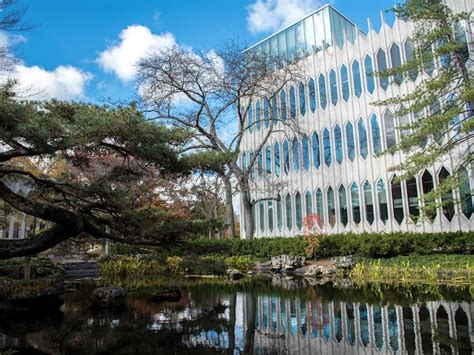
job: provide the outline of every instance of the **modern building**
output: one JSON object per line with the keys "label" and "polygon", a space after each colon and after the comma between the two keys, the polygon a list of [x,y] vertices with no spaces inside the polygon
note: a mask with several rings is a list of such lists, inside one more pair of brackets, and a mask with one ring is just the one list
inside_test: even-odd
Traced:
{"label": "modern building", "polygon": [[[256,237],[303,235],[305,216],[316,213],[323,233],[415,231],[442,232],[474,229],[473,203],[472,192],[474,185],[473,166],[461,166],[456,157],[474,148],[474,142],[472,138],[451,155],[440,158],[437,163],[408,180],[397,183],[395,174],[390,169],[406,159],[404,153],[382,154],[386,149],[396,145],[405,132],[401,128],[417,118],[407,115],[398,119],[392,109],[375,106],[373,102],[412,91],[424,76],[431,76],[442,63],[434,63],[422,72],[409,74],[409,78],[398,77],[390,78],[373,76],[374,72],[401,65],[413,56],[414,47],[410,37],[413,31],[413,24],[397,18],[391,25],[382,17],[381,28],[377,31],[368,20],[367,34],[330,5],[326,5],[246,50],[298,59],[302,79],[290,84],[272,98],[281,121],[292,120],[298,123],[298,131],[282,124],[271,134],[265,147],[258,157],[252,174],[252,198],[255,202],[253,214]],[[423,193],[429,192],[441,181],[457,171],[466,178],[460,189],[449,193],[443,198],[447,201],[456,198],[462,204],[446,204],[428,217],[421,212]],[[267,132],[267,121],[263,120],[245,132],[240,148],[240,162],[244,168],[253,158],[255,148],[262,142]],[[252,103],[246,119],[250,125],[268,114],[268,103],[257,100]],[[473,0],[459,0],[451,3],[457,11],[473,9]],[[472,22],[464,25],[468,43],[472,43]],[[420,149],[437,140],[428,136],[420,145]],[[462,117],[453,120],[453,129],[458,130]],[[245,236],[244,223],[242,219],[241,235]]]}

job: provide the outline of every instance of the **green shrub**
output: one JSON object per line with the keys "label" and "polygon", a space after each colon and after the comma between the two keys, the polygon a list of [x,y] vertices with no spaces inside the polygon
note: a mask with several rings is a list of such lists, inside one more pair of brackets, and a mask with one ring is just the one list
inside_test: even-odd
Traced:
{"label": "green shrub", "polygon": [[35,258],[32,262],[32,266],[35,272],[37,278],[38,277],[43,277],[54,274],[55,273],[61,272],[64,270],[62,266],[53,262],[51,259],[43,257],[39,257],[41,258]]}
{"label": "green shrub", "polygon": [[224,275],[226,270],[226,266],[224,260],[224,258],[215,256],[207,256],[199,258],[184,258],[181,265],[186,274],[195,275]]}
{"label": "green shrub", "polygon": [[166,259],[166,264],[167,270],[171,273],[180,273],[182,270],[182,264],[183,258],[179,256],[171,256]]}
{"label": "green shrub", "polygon": [[150,275],[164,273],[167,269],[165,264],[161,261],[155,258],[138,256],[140,255],[133,256],[117,256],[103,260],[101,263],[101,275],[108,277],[113,277],[118,276],[123,277],[127,276]]}
{"label": "green shrub", "polygon": [[237,269],[241,271],[249,271],[253,266],[253,260],[251,256],[231,256],[225,258],[225,266],[228,268],[233,268]]}

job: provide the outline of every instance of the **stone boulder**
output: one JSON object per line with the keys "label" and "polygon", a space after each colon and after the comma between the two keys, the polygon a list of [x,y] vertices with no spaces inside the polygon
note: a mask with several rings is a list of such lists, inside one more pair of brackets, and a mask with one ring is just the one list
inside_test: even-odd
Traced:
{"label": "stone boulder", "polygon": [[340,269],[349,270],[353,268],[355,264],[355,263],[354,259],[352,255],[347,255],[349,256],[343,256],[335,257],[331,258],[331,262],[333,263],[336,268]]}
{"label": "stone boulder", "polygon": [[337,271],[335,267],[329,266],[325,266],[314,264],[316,265],[310,265],[304,275],[306,277],[327,278],[332,278],[335,276]]}
{"label": "stone boulder", "polygon": [[281,256],[276,256],[271,258],[272,270],[277,271],[291,271],[302,267],[305,265],[306,259],[305,257],[297,256],[283,255],[279,255]]}
{"label": "stone boulder", "polygon": [[167,288],[169,289],[164,289],[157,292],[152,295],[152,301],[155,302],[159,303],[164,302],[177,302],[181,299],[182,295],[180,291],[178,289],[174,288]]}
{"label": "stone boulder", "polygon": [[124,288],[119,286],[111,286],[105,287],[96,288],[93,292],[91,297],[91,301],[93,305],[100,307],[112,308],[117,307],[121,307],[125,305],[126,297],[126,292]]}
{"label": "stone boulder", "polygon": [[227,278],[230,280],[234,281],[239,280],[244,276],[243,273],[236,269],[227,269],[226,272]]}

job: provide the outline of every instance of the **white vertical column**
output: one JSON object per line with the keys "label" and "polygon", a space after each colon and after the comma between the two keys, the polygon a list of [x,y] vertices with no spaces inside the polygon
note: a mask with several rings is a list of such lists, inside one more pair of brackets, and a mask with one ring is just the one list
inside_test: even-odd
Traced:
{"label": "white vertical column", "polygon": [[9,224],[8,235],[8,239],[13,239],[14,237],[14,233],[15,217],[15,213],[14,209],[12,209],[10,210],[9,219]]}
{"label": "white vertical column", "polygon": [[415,345],[416,353],[417,353],[421,354],[423,350],[422,351],[421,334],[420,324],[419,315],[419,308],[417,304],[415,304],[410,306],[411,310],[412,310],[413,322],[413,328],[415,339]]}
{"label": "white vertical column", "polygon": [[402,353],[406,353],[405,348],[405,344],[404,339],[405,339],[404,335],[403,310],[401,306],[399,305],[395,305],[396,314],[397,316],[398,336],[399,348],[398,352]]}
{"label": "white vertical column", "polygon": [[354,332],[355,330],[354,338],[355,342],[354,343],[358,345],[356,346],[360,346],[362,343],[360,333],[361,335],[360,329],[361,331],[360,320],[360,310],[359,308],[360,304],[358,303],[354,303]]}
{"label": "white vertical column", "polygon": [[428,309],[430,317],[431,328],[431,332],[433,348],[433,353],[439,353],[440,349],[439,348],[439,343],[435,342],[435,332],[437,327],[436,312],[436,311],[433,306],[433,303],[427,303],[426,305]]}
{"label": "white vertical column", "polygon": [[387,353],[391,350],[390,345],[389,335],[388,316],[387,306],[385,305],[381,307],[381,311],[383,335],[383,343],[384,341],[383,348],[384,346]]}
{"label": "white vertical column", "polygon": [[20,216],[21,219],[19,231],[19,239],[23,239],[25,238],[26,226],[26,213],[22,212],[21,212]]}

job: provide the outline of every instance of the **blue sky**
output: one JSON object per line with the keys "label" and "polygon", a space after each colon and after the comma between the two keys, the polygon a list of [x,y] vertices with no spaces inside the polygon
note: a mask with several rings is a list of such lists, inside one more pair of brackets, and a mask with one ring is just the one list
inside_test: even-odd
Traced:
{"label": "blue sky", "polygon": [[[175,43],[206,51],[219,48],[227,41],[233,39],[252,44],[285,25],[327,2],[317,0],[140,0],[21,0],[20,3],[28,6],[27,20],[37,27],[17,38],[10,38],[10,43],[15,43],[15,52],[22,61],[17,70],[18,79],[27,85],[40,87],[45,98],[58,97],[63,99],[100,101],[109,99],[114,101],[131,99],[135,94],[132,64],[140,54],[152,48],[161,48]],[[380,11],[393,7],[395,0],[333,0],[332,4],[342,13],[366,30],[368,16],[377,27],[380,23]]]}

